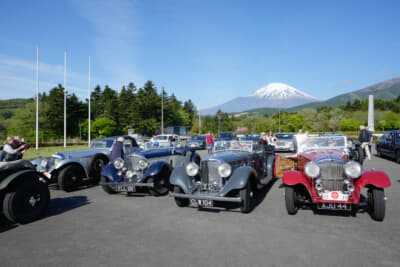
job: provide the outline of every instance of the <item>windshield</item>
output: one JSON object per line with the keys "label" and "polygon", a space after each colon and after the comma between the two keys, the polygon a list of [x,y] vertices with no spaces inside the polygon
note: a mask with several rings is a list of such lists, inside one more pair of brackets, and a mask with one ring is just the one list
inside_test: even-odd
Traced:
{"label": "windshield", "polygon": [[164,136],[166,135],[162,136],[157,136],[156,135],[155,140],[162,140],[163,141],[168,140],[168,136]]}
{"label": "windshield", "polygon": [[114,140],[112,139],[100,139],[96,140],[93,140],[91,144],[90,148],[111,148],[114,142]]}
{"label": "windshield", "polygon": [[194,140],[204,140],[207,138],[204,136],[195,136],[191,139]]}
{"label": "windshield", "polygon": [[298,148],[298,152],[300,152],[312,149],[334,149],[345,150],[346,146],[346,137],[344,136],[310,136],[306,137],[305,142],[301,143]]}
{"label": "windshield", "polygon": [[261,135],[256,133],[257,134],[246,134],[245,138],[248,139],[260,139]]}
{"label": "windshield", "polygon": [[230,132],[224,132],[220,133],[219,137],[224,138],[230,138],[234,136],[234,134]]}
{"label": "windshield", "polygon": [[292,139],[293,137],[293,135],[291,134],[276,134],[275,136],[279,139]]}
{"label": "windshield", "polygon": [[253,150],[254,143],[251,141],[239,141],[233,140],[231,141],[216,141],[213,148],[214,152],[227,151],[241,151],[252,152]]}
{"label": "windshield", "polygon": [[171,147],[171,143],[167,142],[159,142],[155,141],[157,142],[148,142],[144,144],[144,150],[154,149],[161,148],[167,148]]}

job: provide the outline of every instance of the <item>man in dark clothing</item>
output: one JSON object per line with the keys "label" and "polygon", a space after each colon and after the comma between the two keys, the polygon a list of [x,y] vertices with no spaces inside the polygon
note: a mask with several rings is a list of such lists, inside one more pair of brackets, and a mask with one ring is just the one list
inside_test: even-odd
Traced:
{"label": "man in dark clothing", "polygon": [[117,140],[113,146],[110,158],[110,160],[112,163],[115,159],[120,158],[124,159],[124,147],[123,142],[124,144],[124,138],[122,137],[118,137]]}
{"label": "man in dark clothing", "polygon": [[259,142],[259,145],[261,145],[261,147],[264,152],[268,152],[269,148],[269,145],[266,133],[264,132],[261,133],[261,138]]}
{"label": "man in dark clothing", "polygon": [[372,134],[362,125],[360,125],[360,132],[358,140],[361,143],[361,147],[365,150],[366,157],[367,155],[368,160],[371,160],[371,156],[370,152],[369,145],[372,144]]}

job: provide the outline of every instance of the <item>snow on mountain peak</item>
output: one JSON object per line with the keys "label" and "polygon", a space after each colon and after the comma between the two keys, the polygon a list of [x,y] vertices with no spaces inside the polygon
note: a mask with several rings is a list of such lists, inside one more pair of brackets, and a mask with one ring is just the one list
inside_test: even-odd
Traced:
{"label": "snow on mountain peak", "polygon": [[293,87],[283,83],[271,83],[266,86],[257,90],[251,94],[249,96],[261,98],[277,98],[282,99],[294,97],[300,97],[304,98],[317,99]]}

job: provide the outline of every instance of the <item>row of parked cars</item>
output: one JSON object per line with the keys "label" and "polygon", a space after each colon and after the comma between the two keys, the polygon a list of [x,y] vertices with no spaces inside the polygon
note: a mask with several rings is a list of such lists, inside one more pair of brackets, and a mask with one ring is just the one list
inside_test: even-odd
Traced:
{"label": "row of parked cars", "polygon": [[[355,158],[357,147],[343,135],[330,135],[328,136],[308,136],[304,143],[297,145],[297,153],[285,157],[276,155],[271,151],[265,152],[262,147],[252,140],[215,140],[212,155],[202,159],[193,146],[178,141],[154,144],[150,142],[140,149],[133,137],[124,136],[125,157],[109,162],[109,157],[117,136],[93,140],[89,150],[56,153],[49,159],[39,158],[31,162],[25,161],[10,163],[0,166],[0,188],[2,196],[2,211],[9,220],[23,223],[42,217],[46,210],[49,202],[48,184],[54,184],[66,191],[76,190],[88,176],[100,182],[101,188],[109,194],[123,193],[130,194],[147,190],[152,196],[168,195],[174,198],[177,206],[182,207],[188,206],[238,208],[244,213],[250,212],[255,200],[256,192],[270,183],[276,178],[281,178],[285,189],[285,200],[287,212],[295,215],[299,209],[306,208],[352,211],[362,208],[367,208],[373,219],[380,221],[385,217],[385,203],[384,188],[390,187],[390,179],[383,171],[362,171],[362,164]],[[362,197],[364,187],[367,195]]]}

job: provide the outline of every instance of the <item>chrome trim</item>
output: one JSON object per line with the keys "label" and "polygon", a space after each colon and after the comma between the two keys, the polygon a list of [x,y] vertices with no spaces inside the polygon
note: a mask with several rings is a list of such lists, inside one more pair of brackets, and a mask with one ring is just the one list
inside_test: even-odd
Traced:
{"label": "chrome trim", "polygon": [[189,195],[181,193],[169,192],[169,196],[173,197],[184,198],[202,200],[213,200],[217,201],[234,202],[240,203],[243,200],[239,197],[222,197],[214,196],[196,195]]}
{"label": "chrome trim", "polygon": [[114,183],[110,182],[108,183],[99,183],[99,185],[113,186],[120,185],[130,185],[136,187],[154,187],[154,183],[143,183],[127,182],[120,182]]}

